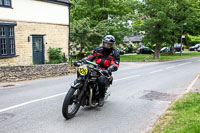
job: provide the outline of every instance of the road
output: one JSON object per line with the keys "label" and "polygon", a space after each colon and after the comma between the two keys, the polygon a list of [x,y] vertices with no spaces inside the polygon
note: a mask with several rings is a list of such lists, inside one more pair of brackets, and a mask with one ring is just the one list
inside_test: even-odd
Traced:
{"label": "road", "polygon": [[110,89],[111,95],[102,108],[81,108],[77,114],[73,119],[69,120],[64,119],[61,112],[63,100],[68,89],[69,89],[70,85],[75,79],[75,75],[63,77],[38,80],[12,83],[7,87],[2,87],[7,84],[0,84],[0,133],[95,133],[141,133],[149,130],[160,116],[164,113],[174,99],[184,92],[192,81],[200,71],[200,57],[189,59],[187,59],[176,61],[153,63],[128,63],[122,62],[118,71],[114,73],[114,82]]}
{"label": "road", "polygon": [[[182,53],[193,53],[198,51],[182,51]],[[129,53],[127,54],[123,54],[126,55],[138,55],[135,53]],[[175,53],[179,53],[181,52],[177,52]]]}

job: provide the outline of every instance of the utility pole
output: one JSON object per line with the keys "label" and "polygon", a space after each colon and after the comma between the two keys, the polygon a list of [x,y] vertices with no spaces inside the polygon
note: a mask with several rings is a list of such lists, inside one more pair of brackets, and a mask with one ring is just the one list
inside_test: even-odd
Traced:
{"label": "utility pole", "polygon": [[183,29],[184,25],[187,25],[187,23],[185,23],[182,25],[181,36],[181,43],[180,52],[180,56],[182,56],[182,47],[184,47],[182,43],[183,35]]}

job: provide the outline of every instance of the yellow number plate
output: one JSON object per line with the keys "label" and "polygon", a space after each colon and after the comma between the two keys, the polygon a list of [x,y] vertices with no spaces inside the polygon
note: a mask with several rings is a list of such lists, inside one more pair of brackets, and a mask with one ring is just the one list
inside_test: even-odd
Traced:
{"label": "yellow number plate", "polygon": [[88,72],[88,70],[86,66],[85,68],[82,66],[80,66],[78,70],[79,74],[80,74],[84,76],[86,76]]}

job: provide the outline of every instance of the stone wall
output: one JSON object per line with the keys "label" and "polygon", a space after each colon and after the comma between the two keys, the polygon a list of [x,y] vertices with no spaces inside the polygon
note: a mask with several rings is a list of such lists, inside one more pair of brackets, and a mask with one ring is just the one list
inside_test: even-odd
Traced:
{"label": "stone wall", "polygon": [[48,64],[42,65],[24,66],[1,66],[0,69],[0,82],[7,82],[20,81],[36,79],[43,78],[59,76],[67,75],[69,73],[76,72],[74,71],[70,71],[68,67],[68,64],[63,63],[61,64]]}
{"label": "stone wall", "polygon": [[66,57],[68,54],[68,48],[69,26],[67,25],[53,24],[43,23],[29,22],[17,21],[17,26],[14,27],[15,33],[15,41],[16,57],[6,58],[1,58],[0,61],[0,66],[8,66],[27,65],[33,65],[33,61],[32,42],[32,36],[30,35],[44,35],[44,41],[45,61],[48,61],[48,52],[49,47],[54,48],[62,48],[62,52],[65,53]]}

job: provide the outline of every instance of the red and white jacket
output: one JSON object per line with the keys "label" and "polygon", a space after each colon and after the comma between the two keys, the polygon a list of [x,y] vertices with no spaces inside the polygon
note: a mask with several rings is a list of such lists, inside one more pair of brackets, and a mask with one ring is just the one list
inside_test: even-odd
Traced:
{"label": "red and white jacket", "polygon": [[98,65],[99,63],[100,67],[101,67],[110,71],[111,72],[117,71],[119,66],[120,60],[120,54],[119,50],[117,50],[113,48],[109,48],[102,46],[101,47],[97,47],[92,54],[82,60],[87,60],[91,61],[95,60]]}

